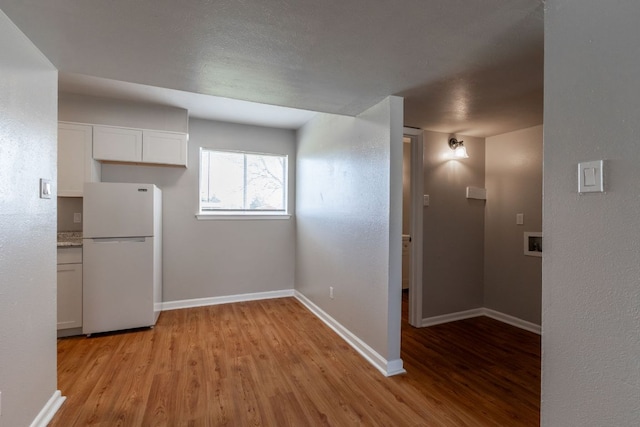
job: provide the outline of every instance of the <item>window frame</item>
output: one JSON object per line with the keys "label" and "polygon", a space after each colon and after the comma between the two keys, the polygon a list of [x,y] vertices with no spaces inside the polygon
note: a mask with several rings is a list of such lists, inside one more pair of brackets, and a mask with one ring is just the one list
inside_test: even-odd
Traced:
{"label": "window frame", "polygon": [[[291,216],[289,202],[289,155],[280,153],[258,152],[249,150],[229,149],[225,149],[206,147],[200,147],[199,152],[198,166],[199,170],[198,179],[198,212],[195,217],[200,220],[250,220],[289,219]],[[283,199],[284,197],[284,210],[261,210],[241,209],[237,210],[229,209],[203,209],[201,197],[201,187],[203,175],[202,161],[204,152],[234,153],[245,155],[256,155],[283,158],[285,162],[283,174],[284,178]]]}

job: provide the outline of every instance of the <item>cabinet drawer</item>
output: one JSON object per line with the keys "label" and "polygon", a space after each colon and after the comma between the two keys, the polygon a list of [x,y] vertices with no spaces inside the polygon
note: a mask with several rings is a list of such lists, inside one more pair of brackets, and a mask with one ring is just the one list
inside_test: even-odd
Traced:
{"label": "cabinet drawer", "polygon": [[65,264],[69,264],[82,263],[82,247],[72,247],[70,248],[58,248],[57,253],[57,265]]}

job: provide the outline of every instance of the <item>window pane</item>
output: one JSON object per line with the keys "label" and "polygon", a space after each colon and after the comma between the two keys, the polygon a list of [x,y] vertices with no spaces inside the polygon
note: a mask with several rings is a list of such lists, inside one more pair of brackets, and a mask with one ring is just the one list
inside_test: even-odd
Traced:
{"label": "window pane", "polygon": [[274,211],[286,211],[286,191],[287,161],[286,156],[214,151],[203,149],[201,155],[200,201],[201,210]]}
{"label": "window pane", "polygon": [[244,205],[244,159],[242,154],[234,153],[215,153],[212,157],[210,176],[210,185],[213,192],[219,200],[219,207],[223,209],[243,209]]}
{"label": "window pane", "polygon": [[282,157],[247,154],[247,209],[254,210],[285,210],[284,202],[285,174],[285,159]]}

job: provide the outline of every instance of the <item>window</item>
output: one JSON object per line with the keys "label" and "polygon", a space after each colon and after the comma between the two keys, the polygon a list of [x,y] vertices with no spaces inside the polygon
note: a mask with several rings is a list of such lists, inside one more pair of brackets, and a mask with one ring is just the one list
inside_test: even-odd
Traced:
{"label": "window", "polygon": [[287,156],[255,153],[211,150],[202,148],[201,153],[200,184],[200,213],[205,214],[210,213],[231,214],[264,214],[283,215],[287,213]]}

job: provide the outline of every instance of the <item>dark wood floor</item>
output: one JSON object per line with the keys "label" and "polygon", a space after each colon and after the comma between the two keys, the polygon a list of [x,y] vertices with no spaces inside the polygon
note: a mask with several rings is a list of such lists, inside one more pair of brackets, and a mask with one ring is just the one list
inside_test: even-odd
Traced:
{"label": "dark wood floor", "polygon": [[415,330],[403,322],[403,357],[407,374],[389,378],[384,377],[319,320],[293,298],[285,298],[163,312],[155,328],[124,333],[62,339],[58,343],[59,388],[67,400],[50,425],[55,426],[354,426],[539,426],[540,376],[540,337],[484,317]]}

